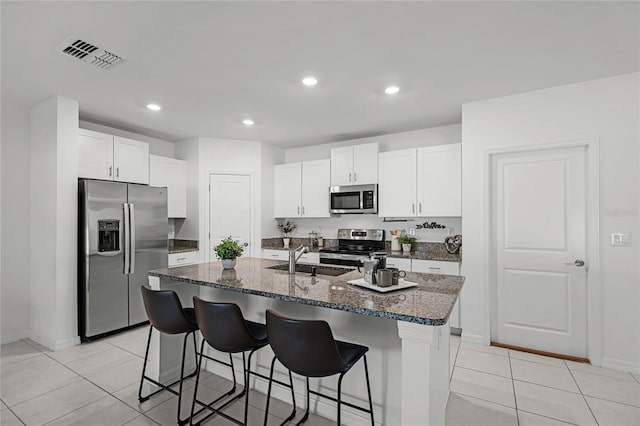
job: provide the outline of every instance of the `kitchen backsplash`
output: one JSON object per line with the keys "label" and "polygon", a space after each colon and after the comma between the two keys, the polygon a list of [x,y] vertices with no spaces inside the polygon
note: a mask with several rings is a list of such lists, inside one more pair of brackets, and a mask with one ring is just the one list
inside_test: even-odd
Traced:
{"label": "kitchen backsplash", "polygon": [[[298,227],[290,236],[294,238],[308,238],[308,233],[315,231],[326,239],[336,239],[338,229],[365,228],[382,229],[386,231],[386,239],[390,241],[391,237],[388,231],[397,229],[404,230],[408,233],[409,229],[425,223],[435,222],[445,226],[445,229],[416,229],[415,236],[419,241],[443,242],[447,236],[461,233],[461,217],[437,218],[413,218],[398,222],[384,222],[382,218],[372,215],[344,215],[328,218],[297,218],[291,219]],[[272,229],[262,229],[263,237],[273,237],[280,236],[274,219]]]}

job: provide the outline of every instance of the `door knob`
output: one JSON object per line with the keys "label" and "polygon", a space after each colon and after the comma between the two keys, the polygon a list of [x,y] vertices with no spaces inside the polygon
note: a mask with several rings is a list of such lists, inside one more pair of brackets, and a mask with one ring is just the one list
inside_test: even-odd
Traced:
{"label": "door knob", "polygon": [[246,247],[248,247],[249,243],[248,245],[248,242],[244,242],[243,246]]}
{"label": "door knob", "polygon": [[578,259],[573,262],[569,262],[565,263],[567,266],[571,266],[574,265],[578,267],[583,267],[585,264],[584,260]]}

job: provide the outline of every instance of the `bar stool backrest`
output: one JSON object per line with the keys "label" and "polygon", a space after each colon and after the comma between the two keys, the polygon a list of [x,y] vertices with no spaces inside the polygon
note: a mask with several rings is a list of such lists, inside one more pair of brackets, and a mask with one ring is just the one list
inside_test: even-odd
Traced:
{"label": "bar stool backrest", "polygon": [[235,303],[221,303],[205,301],[194,295],[193,299],[197,322],[201,332],[205,340],[210,346],[219,351],[232,353],[244,351],[255,346],[259,343],[250,332],[240,308]]}
{"label": "bar stool backrest", "polygon": [[141,285],[142,295],[146,313],[151,325],[161,332],[169,334],[177,334],[186,332],[197,329],[197,326],[185,316],[181,303],[176,293],[171,290],[151,290]]}
{"label": "bar stool backrest", "polygon": [[266,317],[267,332],[271,347],[279,361],[288,369],[298,374],[308,377],[325,377],[341,372],[346,365],[340,355],[334,338],[327,322],[320,320],[300,320],[284,317],[271,310],[266,310]]}

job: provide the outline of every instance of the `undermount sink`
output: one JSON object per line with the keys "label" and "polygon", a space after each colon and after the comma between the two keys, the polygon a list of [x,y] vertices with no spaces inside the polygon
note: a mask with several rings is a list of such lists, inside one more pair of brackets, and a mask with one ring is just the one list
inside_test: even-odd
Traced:
{"label": "undermount sink", "polygon": [[[349,268],[339,267],[335,267],[323,265],[301,264],[296,264],[295,271],[298,272],[307,273],[312,274],[312,268],[315,268],[316,274],[321,275],[337,276],[353,271],[353,269]],[[288,271],[288,264],[281,264],[278,265],[267,267],[267,269],[270,269]]]}

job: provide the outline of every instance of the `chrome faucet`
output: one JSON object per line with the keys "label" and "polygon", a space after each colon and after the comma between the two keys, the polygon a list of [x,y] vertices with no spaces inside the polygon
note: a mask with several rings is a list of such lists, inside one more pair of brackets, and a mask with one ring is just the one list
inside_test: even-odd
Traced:
{"label": "chrome faucet", "polygon": [[[296,263],[301,256],[306,252],[308,252],[308,247],[303,245],[301,245],[295,249],[289,251],[289,274],[293,275],[294,273],[295,275],[295,267]],[[301,252],[297,253],[299,249],[300,251]]]}

